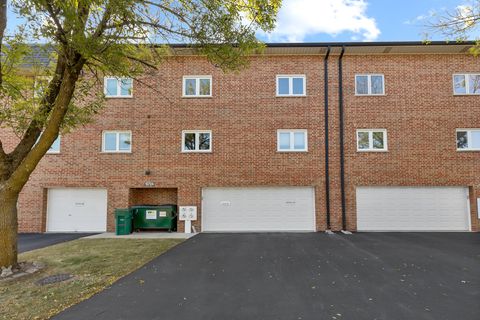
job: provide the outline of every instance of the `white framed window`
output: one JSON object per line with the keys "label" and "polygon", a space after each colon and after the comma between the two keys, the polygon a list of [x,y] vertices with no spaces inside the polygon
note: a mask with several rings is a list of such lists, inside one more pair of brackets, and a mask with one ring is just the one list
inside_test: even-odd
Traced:
{"label": "white framed window", "polygon": [[183,80],[182,97],[212,97],[212,76],[208,75],[204,76],[184,76]]}
{"label": "white framed window", "polygon": [[357,151],[369,151],[380,152],[388,150],[387,145],[387,129],[358,129],[357,132]]}
{"label": "white framed window", "polygon": [[212,134],[211,130],[183,130],[182,133],[182,152],[212,152]]}
{"label": "white framed window", "polygon": [[480,129],[457,129],[456,133],[457,151],[480,151]]}
{"label": "white framed window", "polygon": [[308,135],[306,129],[278,129],[277,132],[277,152],[308,152]]}
{"label": "white framed window", "polygon": [[132,149],[132,135],[131,131],[103,131],[102,136],[102,152],[109,153],[130,153]]}
{"label": "white framed window", "polygon": [[133,97],[133,79],[129,78],[105,77],[104,80],[104,93],[107,98],[129,98]]}
{"label": "white framed window", "polygon": [[453,74],[453,85],[454,95],[480,95],[480,73],[476,74]]}
{"label": "white framed window", "polygon": [[[59,134],[58,136],[54,142],[52,144],[47,152],[47,154],[59,154],[60,152],[61,141],[61,137]],[[40,136],[35,143],[36,144],[37,144],[41,137],[41,134]],[[42,133],[43,135],[43,132]]]}
{"label": "white framed window", "polygon": [[355,94],[360,96],[365,95],[385,95],[385,83],[383,74],[356,74],[355,77]]}
{"label": "white framed window", "polygon": [[276,75],[276,96],[306,96],[306,75]]}
{"label": "white framed window", "polygon": [[61,140],[61,136],[59,135],[55,141],[53,142],[51,146],[47,152],[49,154],[56,154],[60,153]]}

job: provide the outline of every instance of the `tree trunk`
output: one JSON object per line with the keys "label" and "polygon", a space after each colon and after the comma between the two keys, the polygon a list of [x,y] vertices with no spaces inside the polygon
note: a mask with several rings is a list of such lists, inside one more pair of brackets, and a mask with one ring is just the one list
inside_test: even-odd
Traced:
{"label": "tree trunk", "polygon": [[8,267],[9,266],[15,266],[17,263],[17,234],[18,230],[17,207],[18,194],[8,192],[1,188],[0,189],[0,266]]}

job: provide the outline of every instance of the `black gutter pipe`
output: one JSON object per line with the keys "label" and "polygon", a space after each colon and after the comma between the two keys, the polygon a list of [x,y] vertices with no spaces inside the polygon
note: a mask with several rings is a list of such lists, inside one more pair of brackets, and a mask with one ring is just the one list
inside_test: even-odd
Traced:
{"label": "black gutter pipe", "polygon": [[328,73],[328,59],[330,54],[331,48],[327,46],[327,51],[324,60],[324,110],[325,132],[325,188],[326,214],[326,218],[327,230],[331,229],[330,204],[330,194],[329,161],[329,108]]}
{"label": "black gutter pipe", "polygon": [[346,231],[347,228],[346,223],[346,217],[345,182],[344,154],[344,112],[343,89],[343,58],[345,51],[345,47],[343,46],[339,57],[338,64],[338,74],[339,96],[339,133],[340,155],[340,177],[341,199],[342,227],[342,230]]}

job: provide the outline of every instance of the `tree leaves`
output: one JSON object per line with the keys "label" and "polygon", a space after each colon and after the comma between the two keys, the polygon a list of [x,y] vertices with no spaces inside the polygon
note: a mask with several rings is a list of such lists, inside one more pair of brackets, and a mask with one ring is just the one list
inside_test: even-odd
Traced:
{"label": "tree leaves", "polygon": [[[44,126],[49,118],[48,114],[39,113],[39,105],[46,102],[41,98],[33,96],[36,76],[53,74],[53,65],[42,63],[41,57],[45,55],[61,55],[70,65],[80,56],[86,60],[83,75],[79,81],[64,122],[61,126],[65,131],[90,121],[90,116],[100,112],[103,101],[98,94],[92,99],[86,99],[90,92],[99,90],[104,75],[136,78],[159,65],[164,58],[173,54],[166,44],[180,42],[189,44],[215,65],[225,71],[238,70],[247,65],[247,55],[261,51],[263,46],[255,37],[256,30],[273,30],[281,0],[179,0],[175,1],[141,0],[12,0],[11,5],[15,13],[25,21],[13,34],[9,34],[9,45],[2,48],[2,74],[5,79],[0,92],[7,104],[0,108],[0,126],[12,128],[21,135],[33,120]],[[35,47],[36,53],[26,43],[43,43]],[[38,54],[41,48],[43,55]]]}

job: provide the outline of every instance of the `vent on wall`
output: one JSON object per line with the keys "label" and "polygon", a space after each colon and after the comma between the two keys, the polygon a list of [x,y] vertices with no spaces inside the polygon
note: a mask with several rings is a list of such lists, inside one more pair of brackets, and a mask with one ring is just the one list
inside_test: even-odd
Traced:
{"label": "vent on wall", "polygon": [[393,47],[386,47],[383,52],[384,53],[390,53]]}

